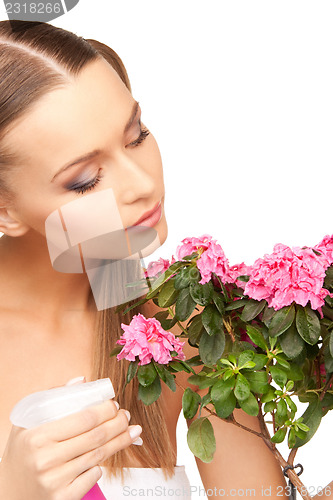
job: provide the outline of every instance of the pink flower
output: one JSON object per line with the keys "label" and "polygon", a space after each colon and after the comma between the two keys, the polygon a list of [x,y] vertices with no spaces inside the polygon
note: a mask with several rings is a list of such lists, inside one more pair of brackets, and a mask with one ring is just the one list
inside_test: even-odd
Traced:
{"label": "pink flower", "polygon": [[329,267],[333,262],[333,234],[332,236],[326,235],[320,243],[315,246],[314,245],[314,249],[321,252],[322,254],[322,258],[326,260],[328,264],[327,267]]}
{"label": "pink flower", "polygon": [[149,263],[147,268],[144,272],[144,273],[146,277],[150,277],[155,276],[160,273],[164,273],[169,267],[172,264],[177,261],[176,260],[175,258],[172,254],[172,258],[170,262],[166,259],[164,259],[160,257],[157,261],[153,261]]}
{"label": "pink flower", "polygon": [[[166,364],[174,359],[185,360],[185,356],[182,350],[183,342],[179,341],[174,334],[163,329],[159,321],[155,318],[145,318],[140,312],[132,318],[129,326],[121,322],[121,326],[124,332],[117,343],[124,346],[117,356],[118,361],[123,358],[134,362],[137,355],[140,361],[138,365],[144,365],[150,363],[152,359],[161,364]],[[169,354],[173,351],[177,351],[178,356],[174,358]]]}
{"label": "pink flower", "polygon": [[194,237],[190,238],[186,238],[182,240],[182,245],[179,245],[176,250],[176,255],[179,261],[186,256],[198,251],[199,249],[203,250],[201,255],[197,260],[197,267],[199,270],[202,277],[199,283],[202,284],[207,283],[211,278],[211,273],[216,273],[224,284],[228,281],[229,263],[220,245],[208,234],[205,234],[198,238]]}
{"label": "pink flower", "polygon": [[237,279],[240,276],[246,275],[250,275],[252,271],[252,266],[248,266],[244,263],[242,263],[233,266],[229,268],[229,278],[228,282],[232,283],[236,283],[237,286],[243,289],[245,288],[245,286],[246,282],[241,281]]}
{"label": "pink flower", "polygon": [[282,244],[276,244],[271,255],[266,254],[263,258],[257,259],[252,267],[250,280],[245,285],[244,293],[250,297],[259,301],[263,299],[267,300],[269,306],[277,310],[294,302],[304,306],[310,301],[312,309],[316,310],[324,304],[324,299],[329,292],[323,288],[326,268],[328,267],[328,260],[316,255],[311,248],[303,248],[295,247],[291,248]]}
{"label": "pink flower", "polygon": [[153,261],[149,263],[146,272],[145,270],[145,275],[150,277],[155,276],[159,273],[161,272],[165,272],[168,268],[170,264],[169,260],[165,259],[164,259],[160,257],[157,261]]}

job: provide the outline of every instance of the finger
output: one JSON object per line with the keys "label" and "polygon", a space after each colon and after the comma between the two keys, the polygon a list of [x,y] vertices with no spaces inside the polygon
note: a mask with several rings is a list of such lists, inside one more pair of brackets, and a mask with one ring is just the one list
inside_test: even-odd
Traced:
{"label": "finger", "polygon": [[134,439],[130,434],[130,429],[136,428],[137,432],[133,433],[133,435],[138,436],[138,434],[142,432],[141,426],[135,426],[131,426],[125,431],[101,447],[97,448],[66,463],[62,472],[62,476],[65,481],[70,481],[73,476],[77,476],[81,474],[85,471],[103,463],[105,460],[119,451],[126,448],[132,444]]}
{"label": "finger", "polygon": [[89,469],[85,471],[73,480],[67,487],[66,493],[68,489],[68,498],[83,498],[94,486],[97,482],[102,476],[102,469],[98,466]]}
{"label": "finger", "polygon": [[56,451],[56,460],[55,465],[67,462],[98,448],[103,447],[108,442],[115,439],[120,434],[124,433],[128,429],[129,419],[125,410],[119,410],[117,416],[92,429],[91,430],[73,438],[58,443]]}
{"label": "finger", "polygon": [[100,404],[91,406],[80,411],[54,421],[45,423],[31,429],[28,429],[28,433],[32,432],[41,434],[46,443],[50,441],[56,442],[66,440],[87,432],[96,427],[104,422],[113,418],[117,415],[118,410],[116,402],[108,400]]}

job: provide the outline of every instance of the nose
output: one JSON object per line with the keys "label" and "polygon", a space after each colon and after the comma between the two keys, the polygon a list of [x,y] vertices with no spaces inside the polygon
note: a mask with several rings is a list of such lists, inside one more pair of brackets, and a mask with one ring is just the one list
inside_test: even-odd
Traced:
{"label": "nose", "polygon": [[125,152],[118,155],[116,161],[112,170],[113,184],[114,189],[116,190],[119,201],[124,204],[130,204],[141,198],[153,198],[156,182],[152,173],[154,172],[154,168],[142,159],[139,160],[128,155]]}

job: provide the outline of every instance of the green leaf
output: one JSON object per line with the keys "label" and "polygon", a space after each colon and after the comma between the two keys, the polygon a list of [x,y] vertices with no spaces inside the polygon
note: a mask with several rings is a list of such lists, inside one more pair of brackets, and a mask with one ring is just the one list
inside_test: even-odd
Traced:
{"label": "green leaf", "polygon": [[321,402],[317,396],[315,401],[309,403],[308,407],[302,415],[303,420],[302,423],[308,426],[309,430],[305,439],[303,440],[296,438],[295,446],[300,447],[307,443],[313,436],[318,428],[321,421],[322,415]]}
{"label": "green leaf", "polygon": [[154,318],[158,320],[160,322],[161,322],[167,318],[169,314],[169,312],[167,311],[160,311],[154,314]]}
{"label": "green leaf", "polygon": [[247,300],[245,299],[239,299],[241,300],[236,300],[226,306],[225,309],[227,311],[235,310],[240,308],[247,304]]}
{"label": "green leaf", "polygon": [[267,303],[266,300],[257,301],[257,300],[250,299],[245,306],[240,317],[242,321],[247,322],[253,320],[264,308]]}
{"label": "green leaf", "polygon": [[247,379],[240,373],[239,372],[236,378],[236,382],[234,390],[234,393],[238,401],[242,401],[248,398],[248,397],[250,393],[250,385]]}
{"label": "green leaf", "polygon": [[286,395],[285,398],[285,399],[289,407],[292,411],[296,413],[297,411],[297,407],[295,403],[293,401],[290,396]]}
{"label": "green leaf", "polygon": [[199,413],[199,417],[200,417],[200,413],[202,408],[206,406],[208,404],[212,402],[211,395],[209,391],[208,393],[203,396],[201,400]]}
{"label": "green leaf", "polygon": [[[175,316],[174,318],[164,319],[160,321],[162,328],[167,331],[171,329],[177,322],[177,318]],[[166,311],[167,313],[169,312],[167,311]]]}
{"label": "green leaf", "polygon": [[145,298],[147,300],[155,296],[159,289],[170,277],[176,270],[183,266],[182,262],[177,261],[171,265],[170,265],[168,269],[161,274],[154,282],[150,290],[147,294]]}
{"label": "green leaf", "polygon": [[296,326],[299,333],[303,340],[309,344],[314,345],[318,340],[320,336],[321,328],[319,319],[317,315],[309,306],[303,307],[298,306],[296,316]]}
{"label": "green leaf", "polygon": [[268,307],[268,305],[266,305],[266,306],[263,313],[262,318],[263,323],[268,327],[271,320],[276,311],[275,312],[274,308]]}
{"label": "green leaf", "polygon": [[271,401],[275,399],[276,398],[275,389],[274,387],[269,385],[269,390],[266,392],[264,394],[261,398],[261,402],[263,403]]}
{"label": "green leaf", "polygon": [[206,365],[214,365],[217,361],[222,355],[225,347],[225,335],[223,331],[220,332],[214,335],[209,335],[205,330],[201,336],[199,346],[199,353],[202,360]]}
{"label": "green leaf", "polygon": [[330,335],[329,346],[330,353],[333,358],[333,330],[332,330]]}
{"label": "green leaf", "polygon": [[275,402],[274,401],[270,401],[264,404],[264,412],[266,413],[271,412],[275,410],[277,406]]}
{"label": "green leaf", "polygon": [[304,347],[304,342],[298,333],[298,332],[294,323],[283,333],[282,333],[279,339],[281,347],[284,353],[290,358],[294,358],[298,356],[302,351]]}
{"label": "green leaf", "polygon": [[154,365],[157,372],[159,376],[166,385],[175,393],[176,389],[175,376],[169,372],[165,365],[164,365],[154,362]]}
{"label": "green leaf", "polygon": [[187,387],[184,392],[183,395],[182,399],[183,413],[185,418],[188,419],[192,419],[196,414],[198,410],[199,406],[201,402],[201,398],[199,394],[195,392],[191,389]]}
{"label": "green leaf", "polygon": [[280,399],[277,403],[277,407],[275,415],[275,420],[277,425],[280,426],[284,425],[286,421],[288,418],[288,412],[287,405],[284,399]]}
{"label": "green leaf", "polygon": [[255,393],[262,394],[266,393],[270,390],[270,385],[268,383],[268,379],[267,372],[265,371],[254,371],[256,372],[252,372],[246,373],[246,377],[250,385],[251,391]]}
{"label": "green leaf", "polygon": [[234,388],[235,384],[235,377],[231,377],[226,380],[222,379],[220,379],[216,382],[214,384],[211,390],[211,397],[214,405],[219,405],[223,403],[229,396],[232,392]]}
{"label": "green leaf", "polygon": [[154,363],[150,363],[148,364],[142,365],[138,367],[137,375],[140,385],[144,386],[148,386],[153,383],[157,375],[157,373],[153,364]]}
{"label": "green leaf", "polygon": [[298,427],[302,430],[306,432],[309,431],[309,427],[305,424],[302,422],[298,422]]}
{"label": "green leaf", "polygon": [[279,365],[284,368],[289,369],[290,367],[290,366],[289,362],[285,360],[283,356],[275,354],[274,357],[276,360],[278,365]]}
{"label": "green leaf", "polygon": [[259,406],[257,400],[254,395],[250,392],[250,393],[247,399],[243,400],[239,400],[240,407],[248,414],[253,416],[257,416],[259,412]]}
{"label": "green leaf", "polygon": [[178,272],[175,278],[175,282],[174,285],[176,290],[179,290],[185,288],[189,286],[191,281],[190,269],[189,267],[185,267]]}
{"label": "green leaf", "polygon": [[328,288],[333,286],[333,265],[332,265],[326,269],[326,274],[324,282],[324,288],[328,289]]}
{"label": "green leaf", "polygon": [[287,381],[287,376],[286,372],[279,368],[275,365],[273,365],[269,367],[269,370],[271,374],[274,381],[282,388],[283,388]]}
{"label": "green leaf", "polygon": [[289,369],[287,370],[285,370],[287,375],[288,379],[296,381],[298,380],[302,380],[304,378],[304,374],[301,367],[298,365],[294,363],[292,364],[291,364]]}
{"label": "green leaf", "polygon": [[145,405],[149,405],[153,403],[153,402],[157,400],[161,393],[161,387],[160,378],[156,377],[153,383],[148,386],[144,386],[140,384],[139,383],[138,396],[139,400],[141,400]]}
{"label": "green leaf", "polygon": [[[238,367],[241,368],[248,362],[253,360],[254,356],[254,352],[250,350],[245,350],[241,352],[238,359]],[[255,366],[255,365],[256,364],[252,365]]]}
{"label": "green leaf", "polygon": [[129,363],[126,379],[126,383],[128,383],[133,379],[137,372],[138,368],[139,359],[137,359],[134,361]]}
{"label": "green leaf", "polygon": [[214,335],[220,333],[223,329],[222,317],[216,308],[213,304],[208,304],[204,309],[201,315],[203,325],[205,329],[209,335]]}
{"label": "green leaf", "polygon": [[221,418],[227,418],[234,410],[236,406],[236,398],[233,392],[230,392],[230,393],[226,398],[214,401],[213,402],[217,415]]}
{"label": "green leaf", "polygon": [[327,347],[324,350],[324,366],[327,373],[329,374],[333,372],[333,358],[330,353],[329,346],[325,346]]}
{"label": "green leaf", "polygon": [[208,305],[211,301],[212,295],[214,290],[213,286],[211,282],[210,282],[203,284],[195,283],[191,283],[189,288],[189,292],[193,301],[197,304],[204,306]]}
{"label": "green leaf", "polygon": [[193,319],[187,329],[189,340],[190,345],[195,346],[197,346],[200,340],[201,335],[204,330],[204,328],[202,322],[201,314],[199,314],[195,316],[194,315]]}
{"label": "green leaf", "polygon": [[246,325],[246,328],[247,334],[254,343],[255,344],[259,347],[265,351],[267,346],[265,339],[260,330],[251,325]]}
{"label": "green leaf", "polygon": [[307,434],[308,433],[303,430],[299,428],[297,430],[295,427],[295,432],[296,436],[300,438],[301,439],[305,439],[305,438]]}
{"label": "green leaf", "polygon": [[268,330],[270,337],[275,337],[280,335],[290,327],[294,320],[295,316],[295,309],[293,303],[289,306],[283,307],[274,314],[269,324]]}
{"label": "green leaf", "polygon": [[296,440],[295,429],[291,428],[289,429],[288,440],[288,446],[289,448],[293,448],[295,446]]}
{"label": "green leaf", "polygon": [[287,385],[286,383],[286,388],[285,388],[287,392],[291,391],[292,390],[294,386],[294,382],[292,380],[288,380]]}
{"label": "green leaf", "polygon": [[216,443],[215,439],[214,432],[212,425],[207,417],[200,417],[192,422],[188,429],[187,436],[187,442],[190,449],[194,455],[206,463],[211,462],[216,449]]}
{"label": "green leaf", "polygon": [[158,305],[161,307],[168,307],[175,303],[176,300],[179,293],[179,291],[175,289],[175,278],[173,277],[163,284],[160,290],[158,297]]}
{"label": "green leaf", "polygon": [[268,360],[268,359],[267,355],[263,354],[256,354],[255,352],[253,359],[254,363],[255,361],[255,365],[254,369],[259,371],[260,370],[265,366]]}
{"label": "green leaf", "polygon": [[192,297],[191,296],[190,292],[190,288],[183,288],[179,293],[176,303],[175,311],[177,318],[181,321],[185,321],[192,313],[194,309],[196,304]]}
{"label": "green leaf", "polygon": [[215,380],[214,379],[201,376],[197,375],[192,375],[188,377],[187,380],[190,384],[198,386],[199,389],[203,389],[207,388],[211,386],[215,383]]}
{"label": "green leaf", "polygon": [[114,356],[120,353],[120,352],[123,348],[123,345],[116,345],[118,346],[114,347],[110,353],[110,357]]}
{"label": "green leaf", "polygon": [[215,305],[222,317],[224,315],[225,309],[224,311],[225,304],[222,295],[214,290],[212,297]]}
{"label": "green leaf", "polygon": [[278,429],[275,434],[271,437],[271,441],[275,443],[279,443],[283,442],[284,439],[287,431],[287,427],[283,427],[283,428]]}

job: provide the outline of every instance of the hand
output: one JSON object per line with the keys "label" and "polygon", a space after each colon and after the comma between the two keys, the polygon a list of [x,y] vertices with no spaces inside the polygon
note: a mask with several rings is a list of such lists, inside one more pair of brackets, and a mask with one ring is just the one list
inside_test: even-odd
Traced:
{"label": "hand", "polygon": [[95,484],[102,475],[102,471],[99,465],[115,453],[131,445],[141,433],[142,429],[140,425],[129,426],[129,412],[118,408],[118,404],[111,400],[107,400],[103,403],[89,407],[72,415],[28,429],[13,425],[6,446],[0,466],[0,487],[1,497],[11,500],[20,500],[27,498],[34,500],[80,500]]}

